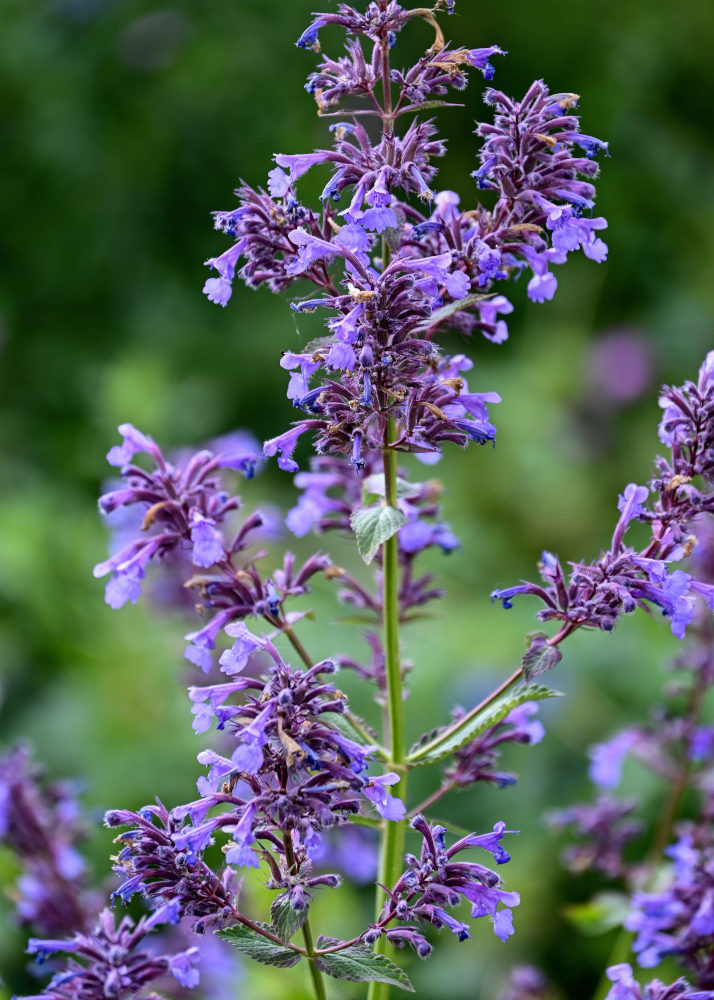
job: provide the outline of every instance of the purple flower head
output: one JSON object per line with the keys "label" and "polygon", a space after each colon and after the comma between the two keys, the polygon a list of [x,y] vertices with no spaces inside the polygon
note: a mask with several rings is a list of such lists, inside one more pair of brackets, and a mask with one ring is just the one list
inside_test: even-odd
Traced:
{"label": "purple flower head", "polygon": [[[530,702],[517,707],[502,720],[456,752],[453,762],[445,769],[446,779],[462,789],[482,780],[501,788],[515,784],[517,779],[514,775],[500,770],[497,766],[506,743],[535,745],[544,737],[544,729],[540,721],[531,717],[538,712],[538,704]],[[458,721],[464,715],[463,710],[458,709],[453,712],[454,721]]]}
{"label": "purple flower head", "polygon": [[79,934],[65,941],[30,940],[28,951],[42,961],[48,956],[63,952],[69,956],[42,993],[43,1000],[85,1000],[89,997],[99,997],[98,983],[101,987],[101,996],[127,1000],[143,990],[151,983],[171,972],[182,985],[192,987],[198,984],[198,973],[195,966],[199,958],[198,948],[194,947],[179,953],[161,953],[143,946],[144,939],[156,923],[145,917],[135,925],[129,917],[123,916],[117,927],[112,912],[104,909],[91,933]]}
{"label": "purple flower head", "polygon": [[202,290],[210,302],[225,307],[229,301],[232,295],[232,286],[230,281],[222,276],[217,278],[213,277],[206,279]]}
{"label": "purple flower head", "polygon": [[395,773],[391,772],[381,776],[368,778],[368,784],[363,788],[363,793],[373,804],[380,815],[386,819],[397,822],[403,819],[406,814],[406,808],[403,802],[389,793],[386,788],[399,782],[399,776]]}
{"label": "purple flower head", "polygon": [[299,437],[309,428],[303,423],[298,423],[290,430],[264,443],[263,454],[267,457],[272,457],[279,453],[278,466],[285,471],[294,472],[298,471],[298,464],[291,458]]}
{"label": "purple flower head", "polygon": [[628,874],[630,866],[625,856],[625,848],[642,830],[643,824],[630,816],[638,805],[636,800],[618,801],[603,793],[595,802],[574,805],[551,813],[547,818],[550,825],[558,829],[571,828],[577,839],[575,844],[568,846],[564,854],[564,860],[567,867],[575,873],[597,870],[608,878],[618,878]]}
{"label": "purple flower head", "polygon": [[193,546],[192,558],[194,563],[200,567],[209,567],[225,558],[225,552],[222,537],[215,527],[215,521],[211,518],[207,518],[196,511],[192,513],[190,533]]}
{"label": "purple flower head", "polygon": [[221,670],[228,675],[239,673],[245,668],[252,653],[259,649],[268,649],[268,642],[264,638],[255,636],[242,621],[230,624],[225,627],[226,634],[235,639],[232,647],[222,653],[219,661]]}
{"label": "purple flower head", "polygon": [[17,917],[21,923],[31,924],[36,931],[54,936],[87,929],[96,914],[97,900],[87,891],[85,865],[78,848],[86,833],[84,822],[76,797],[77,788],[70,782],[50,781],[33,765],[27,748],[17,747],[0,759],[0,846],[13,854],[20,873],[13,889]]}
{"label": "purple flower head", "polygon": [[496,935],[504,942],[513,932],[511,907],[518,905],[520,901],[518,894],[500,889],[501,879],[495,872],[477,863],[454,860],[459,853],[471,846],[480,846],[492,851],[502,851],[498,842],[505,832],[505,823],[496,824],[493,834],[464,837],[447,850],[445,838],[446,831],[443,827],[427,823],[423,816],[417,816],[410,825],[424,837],[420,857],[409,855],[405,858],[407,869],[391,891],[382,919],[391,911],[393,918],[432,924],[438,928],[446,926],[463,941],[470,935],[467,925],[450,917],[444,908],[456,906],[462,896],[472,903],[471,917],[488,916],[493,923]]}

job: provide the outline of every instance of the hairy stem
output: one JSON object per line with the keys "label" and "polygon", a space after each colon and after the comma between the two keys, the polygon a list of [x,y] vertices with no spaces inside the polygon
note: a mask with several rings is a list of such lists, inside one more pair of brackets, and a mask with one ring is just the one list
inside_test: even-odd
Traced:
{"label": "hairy stem", "polygon": [[326,991],[323,977],[315,962],[315,950],[309,920],[306,920],[302,927],[302,931],[307,959],[314,992],[316,1000],[326,1000]]}
{"label": "hairy stem", "polygon": [[[398,538],[394,535],[383,544],[383,605],[385,648],[385,661],[390,758],[389,767],[400,774],[399,795],[405,802],[407,776],[402,683],[399,643],[399,581]],[[395,822],[388,821],[385,825],[380,854],[379,883],[388,887],[393,886],[400,877],[407,821]],[[383,462],[385,482],[385,501],[390,506],[397,506],[396,488],[397,472],[396,456],[390,447],[390,436],[393,431],[393,421],[389,420],[385,436]],[[386,984],[372,982],[369,987],[368,1000],[387,1000],[390,987]],[[376,900],[376,921],[384,905],[383,891],[378,885]],[[384,955],[391,950],[385,935],[379,939],[377,950]]]}
{"label": "hairy stem", "polygon": [[[314,993],[316,1000],[326,1000],[326,991],[322,974],[316,964],[315,958],[316,954],[309,918],[307,918],[302,925],[302,932],[305,948],[305,953],[307,960]],[[290,834],[286,833],[283,838],[287,868],[289,872],[294,872],[296,868],[296,861]]]}

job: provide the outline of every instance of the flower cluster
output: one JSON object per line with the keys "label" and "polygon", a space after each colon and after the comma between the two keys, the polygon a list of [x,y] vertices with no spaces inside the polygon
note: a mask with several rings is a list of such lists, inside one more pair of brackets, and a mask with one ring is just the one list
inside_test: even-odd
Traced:
{"label": "flower cluster", "polygon": [[702,989],[714,990],[714,956],[711,945],[714,928],[714,838],[711,831],[714,812],[710,806],[697,823],[682,824],[679,840],[665,851],[674,863],[672,877],[666,888],[655,892],[637,892],[633,898],[633,909],[625,921],[625,928],[636,933],[633,948],[642,967],[655,967],[667,956],[674,956]]}
{"label": "flower cluster", "polygon": [[625,848],[643,830],[643,822],[631,816],[639,804],[635,799],[620,801],[606,795],[601,795],[594,802],[582,803],[551,812],[548,817],[549,824],[556,829],[571,828],[579,840],[567,848],[564,855],[565,864],[573,872],[580,873],[592,870],[599,872],[608,878],[619,878],[629,873],[629,867],[624,856]]}
{"label": "flower cluster", "polygon": [[666,985],[657,979],[653,980],[643,988],[634,978],[631,966],[626,963],[612,966],[607,969],[607,977],[613,984],[604,1000],[711,1000],[714,994],[711,990],[701,990],[694,988],[684,979],[680,978],[670,985]]}
{"label": "flower cluster", "polygon": [[[611,631],[623,613],[631,613],[639,607],[657,606],[670,621],[672,632],[681,639],[697,612],[697,598],[702,598],[710,610],[714,610],[714,586],[670,565],[690,554],[698,539],[690,532],[696,519],[705,513],[714,513],[713,467],[709,458],[714,438],[714,352],[710,352],[701,368],[697,386],[688,383],[680,389],[666,389],[661,401],[666,410],[660,426],[660,438],[670,447],[670,457],[657,459],[657,474],[648,487],[629,484],[619,499],[620,517],[615,528],[610,548],[594,563],[574,563],[568,579],[557,557],[545,551],[539,568],[543,584],[527,583],[493,591],[491,598],[510,608],[513,596],[524,594],[536,595],[546,607],[537,614],[541,621],[559,620],[565,634],[582,626]],[[625,536],[631,521],[641,521],[651,526],[651,539],[641,551],[625,544]],[[700,488],[691,481],[699,475],[704,480]],[[647,508],[650,489],[655,493],[654,502]]]}
{"label": "flower cluster", "polygon": [[[480,781],[488,782],[502,788],[515,784],[517,779],[514,775],[497,769],[502,750],[506,744],[534,745],[540,742],[544,735],[543,723],[532,717],[539,711],[535,702],[526,702],[511,711],[499,722],[458,750],[445,770],[446,783],[451,787],[464,788]],[[459,708],[452,713],[456,722],[465,714],[463,709]]]}
{"label": "flower cluster", "polygon": [[[623,926],[635,934],[632,949],[641,967],[655,967],[665,958],[674,958],[700,990],[714,990],[714,961],[710,947],[714,930],[714,842],[711,831],[713,813],[714,728],[703,721],[703,706],[714,682],[714,623],[702,607],[688,632],[687,641],[672,665],[677,677],[667,687],[665,699],[653,709],[650,724],[626,727],[590,749],[590,778],[602,790],[594,802],[575,805],[551,816],[556,826],[572,826],[578,842],[565,853],[570,867],[581,871],[593,866],[609,878],[620,878],[632,895],[631,908]],[[624,852],[628,842],[645,828],[643,823],[631,817],[638,801],[615,799],[613,793],[621,781],[625,757],[632,756],[656,776],[668,792],[647,861],[634,860]],[[688,562],[707,585],[714,581],[712,527],[700,516],[692,522],[700,541]],[[643,996],[628,966],[617,966],[611,977],[615,983],[610,1000],[629,1000]],[[701,803],[697,819],[677,823],[682,798],[687,789],[696,790]],[[656,981],[648,986],[645,997],[686,993],[684,981],[666,988]],[[705,998],[710,992],[692,994]],[[674,833],[677,840],[668,846]]]}
{"label": "flower cluster", "polygon": [[[480,863],[454,860],[457,855],[470,847],[479,847],[492,854],[497,865],[511,860],[500,842],[507,831],[503,822],[496,823],[492,833],[463,837],[450,847],[446,846],[446,828],[429,822],[419,814],[410,824],[423,837],[420,857],[409,854],[405,857],[407,868],[393,888],[387,892],[387,900],[378,922],[370,927],[362,937],[367,943],[374,943],[382,934],[397,947],[411,946],[422,959],[430,953],[431,948],[420,928],[429,924],[439,929],[447,927],[461,942],[471,937],[468,925],[452,916],[448,911],[466,899],[471,905],[471,917],[476,918],[489,916],[495,933],[503,942],[514,933],[512,908],[520,904],[519,893],[502,889],[502,880],[498,874]],[[388,926],[395,921],[399,922],[397,926]]]}
{"label": "flower cluster", "polygon": [[104,997],[113,1000],[128,1000],[149,984],[170,975],[185,988],[198,985],[199,974],[196,968],[200,953],[196,946],[175,954],[156,954],[143,943],[154,928],[167,923],[175,924],[178,920],[178,909],[170,903],[135,924],[127,915],[117,925],[111,911],[103,910],[91,933],[79,933],[66,940],[30,940],[28,950],[40,963],[57,954],[69,955],[61,971],[57,972],[42,992],[25,1000],[99,1000]]}
{"label": "flower cluster", "polygon": [[8,847],[18,859],[22,870],[16,885],[16,910],[18,918],[43,933],[56,935],[87,927],[97,909],[95,898],[87,889],[84,859],[76,848],[87,831],[81,816],[74,786],[68,782],[49,782],[31,764],[29,752],[23,747],[17,747],[0,760],[0,844]]}
{"label": "flower cluster", "polygon": [[[181,465],[171,465],[153,440],[129,424],[119,426],[122,444],[111,449],[107,455],[108,463],[121,469],[125,487],[105,494],[99,500],[100,511],[109,515],[118,509],[139,504],[145,508],[141,529],[145,537],[131,539],[107,560],[94,567],[94,575],[99,578],[111,573],[105,596],[110,608],[119,608],[129,600],[136,604],[141,591],[141,583],[150,560],[160,560],[179,548],[188,549],[195,566],[206,568],[225,560],[229,555],[219,530],[229,513],[239,508],[239,500],[226,492],[218,474],[221,468],[236,468],[250,477],[258,459],[254,454],[220,454],[216,457],[209,450],[199,452]],[[133,462],[136,453],[146,453],[157,466],[149,472]],[[240,551],[244,536],[231,551]]]}
{"label": "flower cluster", "polygon": [[203,930],[207,923],[219,923],[233,912],[236,894],[233,876],[230,869],[219,878],[193,849],[181,839],[183,820],[180,809],[177,816],[170,814],[162,804],[144,807],[138,814],[127,810],[112,810],[105,815],[105,822],[108,827],[130,826],[116,838],[120,849],[114,859],[114,868],[123,880],[112,896],[113,901],[127,902],[137,893],[143,893],[153,906],[159,907],[169,903],[180,919],[187,916],[195,919],[194,929]]}
{"label": "flower cluster", "polygon": [[[435,189],[436,161],[446,150],[432,122],[413,118],[400,134],[397,123],[452,87],[462,91],[472,67],[493,78],[492,56],[504,53],[496,45],[474,49],[449,47],[433,14],[427,9],[406,10],[396,3],[371,4],[364,15],[344,4],[334,13],[319,13],[296,44],[320,51],[319,30],[337,24],[348,33],[345,57],[325,58],[308,79],[307,90],[315,96],[320,113],[344,117],[331,125],[332,146],[304,154],[276,154],[266,190],[238,189],[239,208],[215,213],[216,226],[235,240],[230,249],[206,262],[219,276],[207,279],[204,290],[211,300],[226,306],[240,259],[245,262],[238,275],[252,287],[264,282],[278,292],[300,278],[311,281],[322,294],[292,303],[299,314],[328,309],[327,336],[299,353],[286,352],[280,364],[292,372],[287,397],[308,416],[265,445],[266,456],[278,455],[282,469],[296,470],[293,452],[300,435],[312,431],[318,454],[346,454],[357,469],[388,440],[391,422],[402,429],[390,447],[437,458],[444,441],[463,446],[495,439],[486,408],[498,395],[468,390],[459,358],[444,357],[432,341],[437,328],[446,322],[469,334],[476,328],[497,344],[508,337],[504,317],[514,309],[497,286],[526,268],[532,273],[527,294],[537,303],[553,297],[558,282],[549,269],[580,247],[592,260],[603,261],[608,249],[596,234],[607,225],[603,217],[592,218],[597,154],[608,145],[579,131],[575,94],[551,94],[541,80],[535,82],[520,102],[489,88],[485,101],[495,109],[494,122],[478,126],[483,143],[474,177],[479,188],[497,197],[492,209],[477,203],[461,210],[457,193]],[[388,53],[411,18],[424,18],[437,32],[433,46],[409,69],[391,69]],[[318,213],[298,202],[297,182],[313,168],[328,172]],[[382,122],[380,136],[373,140],[361,116],[374,116]],[[367,106],[330,111],[349,97]],[[323,379],[309,386],[320,371]]]}
{"label": "flower cluster", "polygon": [[[127,424],[119,428],[124,442],[110,450],[107,457],[110,464],[120,466],[124,487],[102,495],[98,506],[107,515],[121,508],[142,510],[141,536],[125,539],[119,551],[93,569],[97,578],[111,573],[104,598],[112,608],[119,608],[128,600],[137,602],[147,566],[178,552],[183,554],[184,585],[199,597],[198,611],[211,614],[207,625],[187,634],[186,658],[206,672],[211,669],[216,640],[225,624],[251,616],[262,617],[278,628],[284,600],[307,593],[309,579],[329,566],[329,558],[317,553],[299,568],[292,554],[286,552],[282,567],[268,577],[262,576],[254,562],[261,552],[248,559],[246,553],[266,520],[261,512],[254,512],[233,532],[228,517],[240,507],[240,499],[228,493],[219,473],[223,469],[238,469],[250,478],[258,460],[257,454],[231,449],[216,454],[204,449],[173,465],[151,438]],[[150,456],[157,468],[150,472],[130,462],[138,451]]]}
{"label": "flower cluster", "polygon": [[[115,895],[126,901],[136,892],[179,905],[181,914],[200,917],[203,928],[207,913],[219,918],[234,913],[230,885],[219,880],[202,861],[202,854],[220,832],[231,835],[224,847],[226,866],[257,868],[261,857],[270,863],[274,887],[283,886],[295,858],[304,877],[303,891],[318,884],[337,885],[336,876],[311,877],[310,857],[320,857],[324,849],[321,832],[342,823],[366,805],[374,807],[383,818],[394,821],[404,817],[405,807],[388,789],[400,779],[393,773],[370,777],[365,774],[374,749],[345,736],[332,720],[345,714],[346,697],[325,679],[336,670],[329,660],[306,670],[294,670],[282,661],[271,641],[252,637],[243,623],[227,629],[237,642],[221,656],[221,668],[231,678],[227,683],[189,688],[195,717],[194,728],[202,734],[213,722],[236,742],[230,758],[209,749],[199,753],[198,761],[209,768],[209,775],[198,781],[201,798],[168,812],[162,807],[149,807],[140,814],[115,810],[106,815],[110,826],[131,824],[133,828],[119,838],[124,847],[117,858],[117,869],[127,878]],[[272,660],[264,683],[251,676],[239,676],[257,646]],[[241,705],[227,703],[238,691],[251,692]]]}

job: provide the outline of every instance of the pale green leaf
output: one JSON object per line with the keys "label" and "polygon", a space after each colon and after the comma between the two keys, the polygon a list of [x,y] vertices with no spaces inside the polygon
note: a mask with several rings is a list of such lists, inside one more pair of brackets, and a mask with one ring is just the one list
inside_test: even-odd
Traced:
{"label": "pale green leaf", "polygon": [[406,517],[399,509],[383,504],[358,509],[351,516],[351,524],[357,538],[359,552],[365,562],[370,565],[382,544],[394,535],[407,521]]}
{"label": "pale green leaf", "polygon": [[[316,957],[316,964],[320,970],[334,978],[356,982],[381,982],[413,993],[414,989],[405,972],[384,956],[376,953],[366,945],[357,944],[339,951]],[[320,936],[317,942],[317,950],[339,944],[338,940]]]}
{"label": "pale green leaf", "polygon": [[[229,943],[243,954],[263,964],[283,968],[288,968],[297,964],[301,957],[300,953],[284,948],[243,924],[236,924],[228,928],[217,932],[218,936]],[[259,924],[263,929],[270,930],[266,925]]]}
{"label": "pale green leaf", "polygon": [[468,714],[461,720],[434,732],[426,734],[413,746],[407,762],[414,765],[422,765],[438,761],[452,754],[469,742],[504,719],[513,709],[527,702],[560,696],[561,692],[537,684],[530,684],[520,686],[506,693],[474,716]]}

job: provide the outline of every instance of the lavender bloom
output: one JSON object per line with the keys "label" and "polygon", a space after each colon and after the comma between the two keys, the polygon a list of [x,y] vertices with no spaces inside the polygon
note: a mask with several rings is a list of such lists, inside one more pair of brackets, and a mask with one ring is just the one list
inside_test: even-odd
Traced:
{"label": "lavender bloom", "polygon": [[[122,425],[123,445],[112,448],[107,456],[110,464],[121,465],[126,487],[103,495],[99,501],[101,512],[108,514],[120,508],[140,504],[145,510],[141,531],[154,533],[128,541],[117,553],[94,567],[95,578],[111,574],[106,591],[107,604],[118,609],[128,600],[136,603],[148,562],[165,558],[170,552],[190,547],[195,565],[206,568],[225,556],[222,538],[215,527],[240,505],[238,498],[227,495],[218,475],[222,467],[240,468],[249,476],[257,460],[257,455],[214,454],[209,451],[198,452],[184,464],[174,466],[167,461],[153,440],[128,425]],[[134,455],[141,451],[146,452],[157,466],[152,473],[130,462]]]}
{"label": "lavender bloom", "polygon": [[155,926],[163,922],[176,923],[176,911],[169,906],[147,918],[143,918],[136,924],[126,915],[116,927],[113,914],[108,910],[104,910],[91,934],[78,934],[67,940],[30,940],[28,950],[40,962],[61,952],[69,956],[64,965],[40,994],[25,1000],[84,1000],[109,997],[119,1000],[128,1000],[150,983],[170,973],[182,986],[192,987],[198,984],[198,971],[196,967],[200,957],[198,948],[194,947],[176,954],[154,954],[141,947],[145,937]]}
{"label": "lavender bloom", "polygon": [[[157,464],[153,473],[133,464],[121,470],[128,486],[100,497],[100,508],[106,513],[133,507],[145,510],[141,532],[154,532],[143,537],[124,538],[120,551],[93,569],[95,577],[113,573],[106,589],[106,601],[116,609],[129,599],[136,601],[140,595],[141,580],[150,561],[162,561],[179,553],[187,566],[213,570],[210,574],[188,572],[184,587],[192,589],[200,598],[199,611],[212,613],[204,627],[187,633],[186,658],[207,673],[211,668],[216,640],[226,625],[249,616],[265,617],[274,627],[287,598],[306,594],[311,576],[328,568],[329,560],[320,553],[298,568],[291,553],[286,553],[282,565],[271,577],[263,578],[253,563],[237,567],[236,560],[250,546],[265,519],[258,511],[248,517],[229,540],[226,530],[228,516],[241,505],[238,497],[228,495],[219,475],[223,468],[238,469],[250,478],[259,456],[242,452],[243,439],[218,441],[218,455],[205,449],[174,465],[168,462],[153,441],[125,427],[125,443],[111,458],[120,462],[143,445]],[[233,673],[238,669],[233,660]]]}
{"label": "lavender bloom", "polygon": [[711,878],[714,865],[714,839],[711,832],[711,808],[705,810],[701,823],[682,825],[679,840],[665,852],[675,861],[669,884],[659,892],[637,892],[633,898],[633,908],[625,923],[626,928],[636,933],[633,949],[641,966],[647,968],[655,966],[667,955],[672,955],[691,973],[697,985],[706,990],[714,990],[714,957],[711,950],[711,941],[714,934],[714,885]]}
{"label": "lavender bloom", "polygon": [[[515,784],[518,779],[513,775],[496,769],[504,744],[510,743],[533,745],[539,743],[545,734],[541,722],[531,717],[538,711],[537,703],[529,702],[516,708],[497,724],[456,752],[453,761],[445,770],[445,778],[452,787],[464,788],[479,781],[486,781],[500,788]],[[463,709],[456,709],[452,714],[455,722],[464,714]]]}
{"label": "lavender bloom", "polygon": [[[445,43],[432,14],[371,3],[364,15],[343,4],[334,12],[320,13],[300,38],[297,45],[319,51],[318,29],[337,23],[351,34],[343,58],[324,58],[306,84],[323,114],[347,97],[369,100],[361,114],[390,117],[390,126],[374,141],[360,118],[331,125],[333,147],[297,154],[279,154],[270,177],[270,196],[241,188],[241,209],[216,215],[217,225],[236,239],[232,249],[208,262],[229,282],[239,258],[247,259],[242,275],[251,287],[265,280],[277,292],[301,275],[325,293],[292,305],[299,312],[327,308],[329,335],[290,382],[288,396],[311,417],[266,443],[266,456],[280,455],[281,468],[297,471],[292,455],[298,436],[313,429],[317,453],[348,455],[359,470],[367,455],[381,449],[387,422],[395,419],[404,429],[394,448],[437,457],[444,443],[493,442],[496,433],[485,412],[475,417],[457,397],[468,392],[466,385],[433,376],[438,356],[430,342],[437,327],[448,321],[467,334],[477,328],[496,343],[508,337],[504,316],[513,308],[505,297],[493,294],[493,285],[526,266],[533,271],[528,293],[538,302],[552,297],[557,283],[549,268],[579,247],[592,259],[603,260],[607,248],[595,234],[607,224],[602,218],[585,218],[583,212],[593,206],[596,140],[579,134],[572,94],[552,95],[537,81],[520,104],[493,90],[486,97],[496,108],[496,123],[478,128],[484,142],[477,178],[481,187],[499,192],[497,208],[459,211],[457,195],[435,190],[436,159],[446,151],[431,121],[412,121],[400,135],[393,122],[453,86],[462,90],[469,66],[492,78],[492,56],[504,53],[498,46],[452,49]],[[409,70],[390,72],[398,93],[388,115],[375,92],[381,82],[383,44],[391,46],[407,20],[418,13],[438,31],[434,46]],[[321,216],[302,209],[296,201],[295,186],[308,169],[329,169]],[[394,232],[391,263],[382,260],[382,243],[375,234]],[[414,197],[429,205],[425,214],[412,206]],[[321,382],[309,389],[306,382],[322,369]],[[211,294],[224,303],[227,290],[216,288]],[[576,155],[575,146],[586,142],[586,156]],[[482,402],[499,400],[484,393]],[[338,213],[336,203],[349,201]],[[484,296],[468,294],[477,287]],[[441,309],[447,300],[456,308]]]}
{"label": "lavender bloom", "polygon": [[[470,937],[468,926],[450,916],[444,907],[453,908],[465,898],[472,904],[471,913],[473,918],[487,916],[492,920],[495,935],[504,941],[513,933],[511,908],[520,904],[519,894],[501,889],[501,879],[495,872],[478,863],[452,860],[468,847],[478,846],[494,854],[498,864],[510,859],[500,843],[506,831],[504,822],[497,823],[492,834],[466,836],[447,849],[444,827],[427,823],[423,816],[417,816],[410,825],[422,835],[423,840],[420,858],[408,854],[405,858],[407,869],[387,896],[387,901],[377,924],[372,926],[363,937],[370,942],[382,933],[398,946],[409,945],[423,958],[428,952],[428,947],[419,929],[420,925],[431,924],[438,929],[446,927],[462,941]],[[406,926],[389,927],[395,920],[412,922]]]}
{"label": "lavender bloom", "polygon": [[[670,564],[688,555],[696,541],[689,528],[705,512],[714,512],[714,491],[694,488],[691,481],[697,475],[714,477],[714,467],[710,470],[705,456],[711,451],[714,432],[714,351],[709,354],[702,367],[697,385],[688,382],[680,389],[665,389],[660,403],[666,408],[659,434],[670,447],[670,457],[656,459],[657,476],[649,484],[656,497],[647,508],[648,488],[629,483],[618,503],[621,514],[614,531],[611,547],[594,564],[573,563],[569,581],[556,557],[544,552],[540,569],[543,585],[527,583],[491,593],[507,607],[514,595],[528,593],[539,597],[546,607],[537,615],[542,621],[557,620],[563,623],[561,637],[584,625],[610,631],[622,614],[655,604],[670,621],[672,633],[681,639],[697,612],[697,598],[702,598],[711,611],[714,607],[714,587],[705,581],[696,580],[682,570],[670,570]],[[631,520],[647,521],[653,531],[650,543],[640,553],[626,545],[624,539]]]}
{"label": "lavender bloom", "polygon": [[[208,749],[199,755],[199,762],[211,768],[207,777],[199,781],[200,798],[168,812],[163,806],[150,807],[138,814],[115,810],[106,817],[108,825],[132,827],[117,839],[123,848],[114,860],[125,880],[115,894],[124,901],[141,891],[154,902],[175,902],[181,914],[191,916],[201,929],[234,915],[233,867],[258,867],[259,855],[269,860],[274,888],[289,887],[295,883],[286,880],[284,837],[288,836],[304,874],[300,883],[306,890],[320,884],[337,885],[335,877],[310,876],[310,860],[323,852],[321,831],[345,822],[364,802],[375,806],[382,817],[396,822],[404,816],[405,806],[387,790],[399,776],[364,777],[374,748],[355,743],[338,731],[330,721],[330,714],[344,714],[346,698],[324,679],[336,669],[328,660],[306,671],[294,671],[282,661],[272,644],[265,640],[261,643],[271,660],[265,683],[244,677],[230,683],[190,689],[191,701],[206,708],[197,714],[199,732],[209,725],[211,712],[219,718],[219,725],[235,742],[230,758]],[[219,834],[231,836],[223,846],[227,871],[220,880],[206,865],[201,856]],[[256,693],[238,707],[224,704],[239,691],[253,688]],[[239,659],[248,655],[245,630],[233,626],[241,647],[235,655]]]}
{"label": "lavender bloom", "polygon": [[21,873],[16,885],[17,895],[16,912],[20,921],[31,925],[39,932],[55,936],[86,928],[98,908],[96,897],[87,890],[85,866],[77,847],[87,832],[70,782],[49,782],[31,765],[29,751],[18,746],[0,761],[0,844],[12,851],[20,863]]}
{"label": "lavender bloom", "polygon": [[643,989],[633,976],[631,966],[625,963],[607,968],[607,976],[614,983],[604,1000],[712,1000],[714,993],[710,990],[703,990],[693,989],[685,979],[681,978],[668,986],[657,980],[653,980]]}
{"label": "lavender bloom", "polygon": [[638,804],[636,800],[617,801],[603,794],[593,803],[578,804],[550,813],[548,817],[549,824],[558,829],[570,827],[579,840],[576,844],[567,848],[563,858],[569,870],[578,873],[595,870],[612,879],[628,875],[629,867],[624,856],[625,847],[642,831],[643,825],[641,821],[630,818]]}
{"label": "lavender bloom", "polygon": [[146,807],[138,813],[125,810],[112,810],[105,815],[105,824],[110,827],[129,826],[128,830],[117,837],[119,851],[114,859],[114,869],[124,881],[112,895],[126,904],[136,893],[143,893],[155,907],[170,905],[176,909],[178,919],[189,915],[195,924],[200,917],[200,930],[208,924],[221,924],[234,909],[236,888],[230,869],[219,879],[202,859],[202,849],[194,849],[190,843],[180,843],[185,817],[190,816],[192,823],[200,823],[212,804],[209,799],[198,801],[182,810],[176,809],[171,815],[163,805]]}

